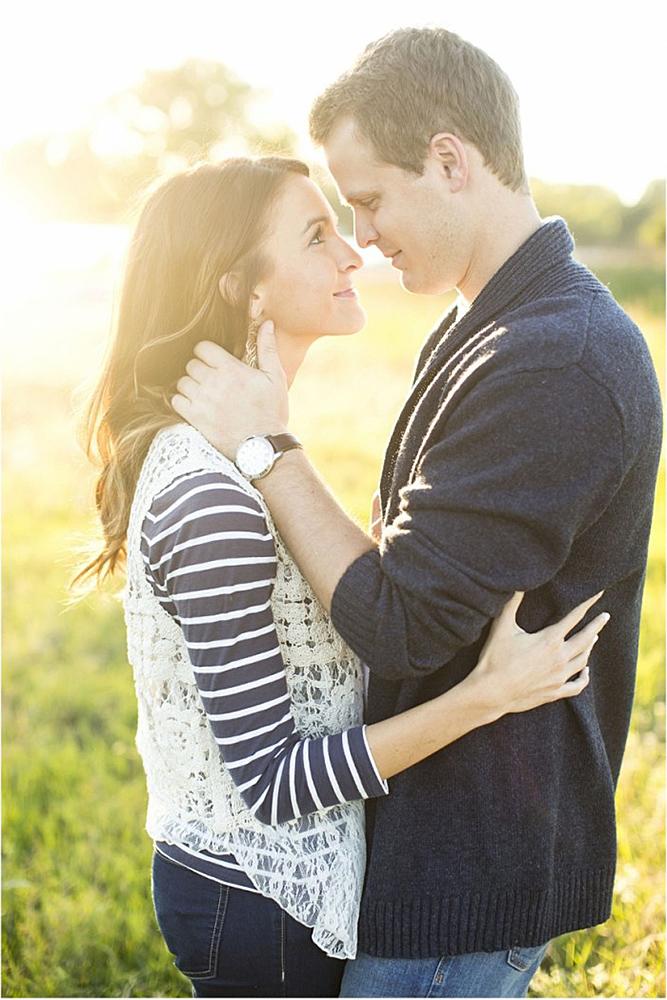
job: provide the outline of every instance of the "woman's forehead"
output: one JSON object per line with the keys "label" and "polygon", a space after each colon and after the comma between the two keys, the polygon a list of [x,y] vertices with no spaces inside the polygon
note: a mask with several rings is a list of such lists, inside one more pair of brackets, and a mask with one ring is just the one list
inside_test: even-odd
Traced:
{"label": "woman's forehead", "polygon": [[275,230],[288,228],[293,231],[297,226],[302,230],[310,219],[326,215],[334,219],[329,203],[315,183],[305,176],[295,176],[289,178],[284,185],[274,211],[273,218]]}

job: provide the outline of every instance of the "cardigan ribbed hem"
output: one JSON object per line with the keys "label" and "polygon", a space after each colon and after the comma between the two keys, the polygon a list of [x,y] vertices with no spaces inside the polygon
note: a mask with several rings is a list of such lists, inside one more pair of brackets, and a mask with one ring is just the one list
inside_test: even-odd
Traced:
{"label": "cardigan ribbed hem", "polygon": [[381,958],[421,959],[463,954],[507,950],[513,947],[536,947],[562,934],[597,925],[607,920],[611,914],[615,865],[603,868],[577,870],[543,888],[526,888],[479,892],[439,899],[430,897],[377,901],[366,895],[362,902],[359,926],[359,950],[367,954]]}

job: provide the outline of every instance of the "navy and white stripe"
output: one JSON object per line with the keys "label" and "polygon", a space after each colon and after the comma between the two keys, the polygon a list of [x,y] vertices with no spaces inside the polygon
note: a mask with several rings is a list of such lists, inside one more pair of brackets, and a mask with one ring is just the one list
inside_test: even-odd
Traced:
{"label": "navy and white stripe", "polygon": [[245,872],[232,854],[217,855],[207,851],[196,851],[184,845],[176,845],[163,842],[155,842],[155,849],[158,853],[179,865],[207,878],[207,879],[247,891],[258,893],[256,889]]}
{"label": "navy and white stripe", "polygon": [[246,805],[261,822],[274,825],[339,803],[387,794],[387,786],[377,772],[362,725],[325,738],[302,739],[293,720],[282,658],[270,606],[276,571],[275,546],[261,507],[242,487],[221,473],[197,472],[181,476],[155,497],[142,526],[141,548],[147,574],[157,598],[181,626],[204,708],[223,759]]}

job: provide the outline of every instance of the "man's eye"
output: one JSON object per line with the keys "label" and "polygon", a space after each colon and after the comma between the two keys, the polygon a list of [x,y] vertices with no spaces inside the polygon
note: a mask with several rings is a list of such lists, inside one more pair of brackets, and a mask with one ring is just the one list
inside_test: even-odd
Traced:
{"label": "man's eye", "polygon": [[323,230],[322,226],[318,226],[315,232],[313,237],[308,245],[318,245],[324,243],[323,236]]}
{"label": "man's eye", "polygon": [[360,203],[362,207],[370,211],[376,211],[378,204],[377,199],[372,199],[365,202]]}

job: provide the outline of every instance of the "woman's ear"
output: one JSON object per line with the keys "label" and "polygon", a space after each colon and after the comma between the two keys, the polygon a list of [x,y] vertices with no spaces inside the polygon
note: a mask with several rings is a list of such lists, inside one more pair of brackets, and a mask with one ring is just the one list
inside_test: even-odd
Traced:
{"label": "woman's ear", "polygon": [[[243,293],[241,275],[237,272],[231,271],[224,274],[219,280],[218,287],[223,300],[233,307],[238,308],[241,304],[241,298]],[[250,319],[257,320],[261,317],[264,306],[264,292],[262,286],[258,286],[250,292],[249,307]]]}
{"label": "woman's ear", "polygon": [[222,275],[218,283],[219,292],[224,301],[229,305],[233,307],[237,307],[239,303],[240,291],[240,276],[237,272],[231,271]]}

